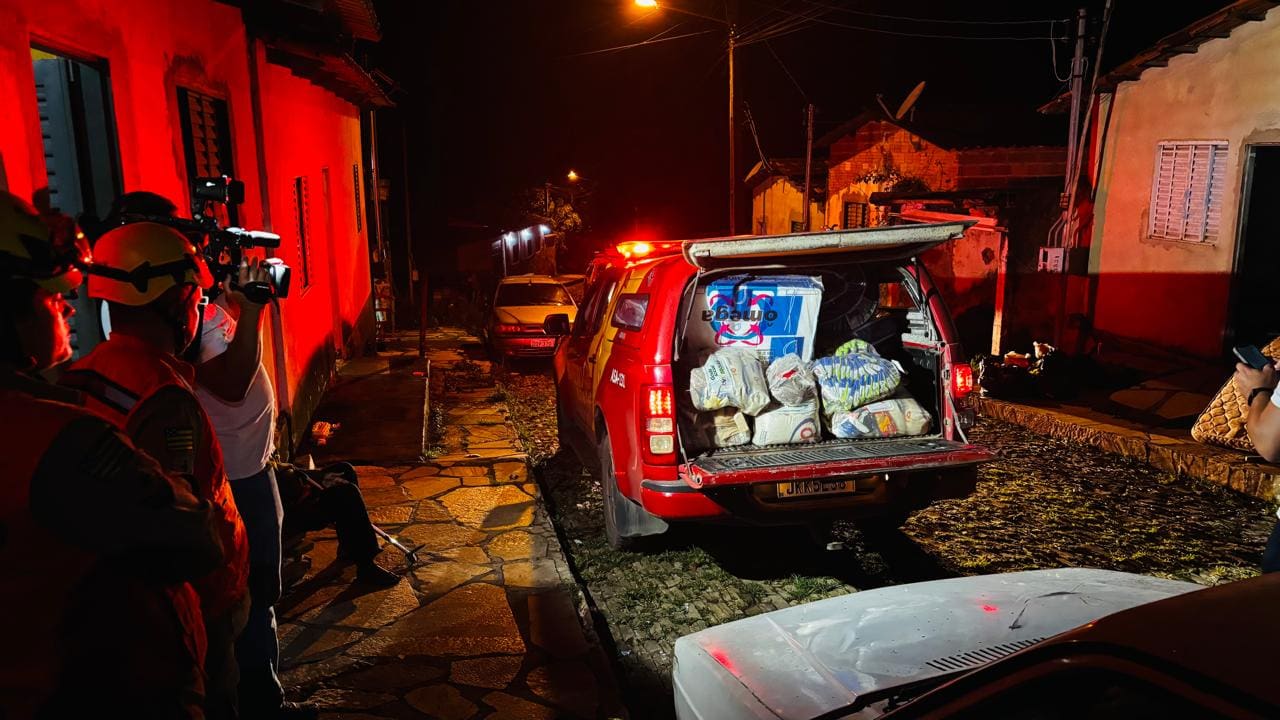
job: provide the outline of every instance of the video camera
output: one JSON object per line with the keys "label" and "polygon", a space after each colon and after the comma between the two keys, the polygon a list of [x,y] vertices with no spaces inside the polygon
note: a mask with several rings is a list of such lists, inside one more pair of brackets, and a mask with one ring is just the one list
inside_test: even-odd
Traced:
{"label": "video camera", "polygon": [[[193,230],[208,239],[200,246],[212,273],[218,278],[231,274],[233,278],[243,259],[243,251],[248,248],[278,248],[282,239],[278,234],[262,231],[248,230],[238,227],[221,228],[210,204],[235,205],[243,203],[245,195],[244,183],[226,176],[214,177],[198,177],[193,180],[191,190],[191,220],[171,219],[190,224],[188,229],[178,228],[189,235]],[[291,268],[278,258],[265,259],[272,296],[286,298],[290,290]],[[245,288],[249,295],[253,299],[252,288]]]}
{"label": "video camera", "polygon": [[[278,234],[235,227],[222,228],[210,205],[237,205],[243,202],[245,195],[244,183],[226,176],[195,178],[191,188],[191,219],[172,216],[173,205],[161,197],[150,193],[132,193],[121,198],[122,202],[103,222],[83,215],[80,223],[96,238],[113,227],[136,222],[154,222],[174,228],[189,238],[205,257],[214,278],[235,277],[243,258],[244,250],[252,248],[279,248],[281,240]],[[254,302],[264,304],[274,298],[287,298],[290,288],[291,268],[278,258],[268,258],[264,260],[268,273],[268,283],[249,283],[248,287],[238,288]]]}

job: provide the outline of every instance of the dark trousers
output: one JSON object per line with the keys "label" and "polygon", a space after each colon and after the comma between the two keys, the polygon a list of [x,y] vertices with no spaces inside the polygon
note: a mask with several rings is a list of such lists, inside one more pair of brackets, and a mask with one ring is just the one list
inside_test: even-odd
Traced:
{"label": "dark trousers", "polygon": [[327,521],[334,525],[338,541],[339,555],[345,559],[357,562],[371,560],[380,550],[361,491],[356,484],[338,481],[328,485],[320,494],[320,505],[326,516]]}
{"label": "dark trousers", "polygon": [[249,573],[250,605],[247,623],[236,644],[235,652],[240,674],[239,688],[241,715],[246,718],[256,717],[278,709],[284,701],[284,692],[278,676],[279,652],[275,606],[281,595],[281,532],[283,520],[283,510],[274,470],[268,466],[251,477],[231,481],[232,492],[245,526],[248,540],[250,567]]}
{"label": "dark trousers", "polygon": [[1278,520],[1269,538],[1263,557],[1261,568],[1262,573],[1280,572],[1280,520]]}

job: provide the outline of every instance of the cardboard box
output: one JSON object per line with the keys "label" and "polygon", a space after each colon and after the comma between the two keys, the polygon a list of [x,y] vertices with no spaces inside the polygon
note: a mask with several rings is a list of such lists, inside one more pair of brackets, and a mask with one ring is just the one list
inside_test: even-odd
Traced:
{"label": "cardboard box", "polygon": [[706,285],[695,299],[686,331],[688,346],[696,355],[727,347],[750,349],[765,363],[789,353],[798,354],[806,362],[812,360],[814,339],[823,290],[821,278],[806,276],[758,276],[737,275],[719,278]]}

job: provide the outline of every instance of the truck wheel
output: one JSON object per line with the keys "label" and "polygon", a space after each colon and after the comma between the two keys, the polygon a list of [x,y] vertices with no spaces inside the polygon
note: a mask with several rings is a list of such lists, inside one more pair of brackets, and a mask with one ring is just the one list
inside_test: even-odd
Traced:
{"label": "truck wheel", "polygon": [[572,443],[571,428],[565,413],[557,385],[555,400],[556,406],[556,418],[558,442],[560,449],[565,450],[573,450]]}
{"label": "truck wheel", "polygon": [[607,432],[601,438],[598,448],[598,456],[600,464],[600,480],[602,492],[605,532],[608,543],[614,550],[627,551],[635,549],[638,538],[622,536],[620,530],[621,520],[619,516],[622,511],[619,503],[630,502],[627,498],[620,497],[617,487],[611,448]]}

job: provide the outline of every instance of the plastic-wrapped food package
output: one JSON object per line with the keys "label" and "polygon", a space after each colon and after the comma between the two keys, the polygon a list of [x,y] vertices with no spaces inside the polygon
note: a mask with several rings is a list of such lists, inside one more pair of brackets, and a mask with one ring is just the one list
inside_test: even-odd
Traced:
{"label": "plastic-wrapped food package", "polygon": [[799,405],[817,397],[816,383],[807,363],[802,360],[799,355],[793,353],[782,356],[770,363],[766,372],[769,391],[773,398],[784,405],[792,406]]}
{"label": "plastic-wrapped food package", "polygon": [[922,435],[930,429],[932,422],[931,416],[915,399],[908,397],[898,397],[877,402],[849,411],[835,413],[830,419],[829,425],[832,432],[838,438],[894,437]]}
{"label": "plastic-wrapped food package", "polygon": [[821,439],[821,429],[817,399],[811,399],[797,406],[775,405],[756,416],[754,422],[755,428],[751,443],[758,446],[816,442]]}
{"label": "plastic-wrapped food package", "polygon": [[694,406],[701,411],[716,410],[727,407],[735,407],[750,415],[756,415],[770,403],[767,383],[763,369],[757,356],[750,351],[736,348],[726,348],[714,352],[702,367],[692,370],[690,376],[690,391]]}
{"label": "plastic-wrapped food package", "polygon": [[901,371],[896,363],[875,354],[853,352],[843,355],[823,357],[813,363],[812,370],[819,383],[823,412],[828,415],[850,410],[890,396],[897,390],[901,379]]}
{"label": "plastic-wrapped food package", "polygon": [[752,438],[751,429],[747,417],[739,410],[731,407],[715,411],[693,413],[689,425],[690,429],[689,446],[696,449],[731,447],[750,443]]}
{"label": "plastic-wrapped food package", "polygon": [[879,357],[879,353],[871,343],[865,340],[858,338],[854,338],[841,345],[834,351],[833,355],[838,356],[842,356],[852,354],[866,354]]}

